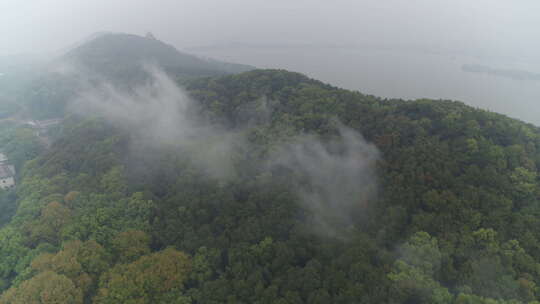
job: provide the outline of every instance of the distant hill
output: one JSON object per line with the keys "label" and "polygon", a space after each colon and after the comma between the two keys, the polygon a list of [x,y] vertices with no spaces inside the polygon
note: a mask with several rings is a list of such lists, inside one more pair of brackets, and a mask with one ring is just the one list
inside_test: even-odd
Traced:
{"label": "distant hill", "polygon": [[80,65],[87,68],[105,75],[117,76],[121,74],[137,71],[145,63],[157,65],[174,74],[196,76],[238,73],[254,69],[250,66],[203,59],[192,55],[180,52],[173,46],[156,39],[151,35],[145,37],[129,34],[114,34],[99,34],[95,38],[72,49],[62,56],[61,60]]}
{"label": "distant hill", "polygon": [[540,74],[528,71],[516,69],[500,69],[492,68],[488,66],[472,64],[466,64],[462,66],[462,70],[466,72],[473,73],[485,74],[498,77],[502,77],[509,78],[515,80],[527,80],[540,81]]}
{"label": "distant hill", "polygon": [[208,76],[217,76],[245,72],[255,68],[250,66],[223,62],[210,59],[205,59],[181,52],[174,47],[156,39],[151,35],[144,37],[135,35],[119,33],[99,33],[76,44],[52,62],[42,71],[36,74],[35,78],[25,91],[21,98],[34,118],[49,118],[63,116],[65,105],[75,96],[81,85],[80,79],[95,81],[107,81],[118,85],[130,87],[139,85],[149,78],[144,66],[148,64],[158,66],[175,79],[187,79]]}

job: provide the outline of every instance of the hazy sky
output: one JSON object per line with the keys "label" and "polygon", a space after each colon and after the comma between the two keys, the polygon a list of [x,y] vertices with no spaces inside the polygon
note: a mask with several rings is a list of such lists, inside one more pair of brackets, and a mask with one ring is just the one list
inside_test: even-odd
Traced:
{"label": "hazy sky", "polygon": [[97,31],[126,32],[140,34],[150,31],[159,39],[171,43],[180,48],[201,45],[228,42],[270,43],[274,42],[351,44],[358,43],[393,44],[408,46],[428,46],[437,48],[509,55],[534,56],[540,49],[540,22],[538,16],[540,9],[540,0],[332,0],[113,0],[0,0],[0,55],[25,52],[50,51],[61,49]]}

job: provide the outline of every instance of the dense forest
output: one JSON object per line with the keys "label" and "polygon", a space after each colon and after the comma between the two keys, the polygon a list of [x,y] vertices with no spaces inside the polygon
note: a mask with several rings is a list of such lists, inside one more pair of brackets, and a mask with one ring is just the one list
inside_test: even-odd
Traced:
{"label": "dense forest", "polygon": [[[132,126],[99,114],[69,113],[52,135],[55,143],[45,149],[30,129],[7,122],[1,127],[0,144],[10,159],[16,160],[19,169],[17,190],[0,193],[0,303],[446,303],[538,303],[540,278],[540,219],[538,167],[540,163],[540,130],[534,126],[491,112],[472,108],[460,102],[437,100],[388,100],[336,88],[295,73],[279,70],[257,70],[236,75],[177,80],[192,101],[190,116],[196,116],[214,131],[156,139],[154,133],[134,132]],[[220,157],[214,162],[201,161],[215,148]],[[228,138],[226,148],[212,144]]]}

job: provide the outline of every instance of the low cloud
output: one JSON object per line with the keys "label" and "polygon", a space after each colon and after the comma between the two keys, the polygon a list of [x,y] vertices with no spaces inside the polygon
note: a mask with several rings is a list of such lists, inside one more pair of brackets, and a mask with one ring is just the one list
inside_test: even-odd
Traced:
{"label": "low cloud", "polygon": [[328,141],[323,141],[316,137],[307,135],[300,137],[293,142],[282,147],[273,157],[272,165],[292,170],[299,180],[295,185],[296,190],[302,204],[310,213],[314,226],[315,232],[329,236],[338,237],[342,236],[342,230],[354,225],[355,217],[364,210],[368,203],[376,198],[377,192],[376,163],[380,156],[378,149],[373,145],[369,143],[356,131],[339,124],[339,137]]}
{"label": "low cloud", "polygon": [[145,70],[150,75],[148,83],[129,89],[121,89],[110,83],[103,81],[79,93],[70,110],[76,113],[84,115],[102,116],[113,124],[122,128],[130,133],[138,144],[149,145],[153,147],[165,147],[181,149],[185,152],[190,154],[192,160],[210,175],[217,178],[225,178],[231,174],[232,170],[231,155],[235,146],[241,146],[244,140],[242,135],[238,132],[228,131],[204,119],[196,103],[162,71],[156,67],[146,66]]}
{"label": "low cloud", "polygon": [[[128,90],[120,89],[106,82],[100,84],[82,92],[71,108],[78,113],[102,116],[112,123],[129,131],[135,138],[137,144],[149,144],[158,148],[163,146],[180,149],[197,165],[213,178],[224,179],[235,175],[233,160],[236,149],[246,148],[247,142],[245,136],[246,130],[260,123],[268,122],[272,111],[271,102],[264,98],[254,101],[252,105],[239,109],[237,114],[246,125],[234,131],[223,128],[204,119],[197,104],[163,72],[153,67],[146,67],[151,80],[145,85]],[[368,142],[356,131],[337,123],[338,135],[328,140],[323,140],[314,135],[303,135],[291,138],[285,143],[279,145],[265,162],[268,164],[267,170],[284,169],[290,172],[293,179],[291,183],[303,208],[309,212],[308,220],[316,233],[332,237],[343,237],[342,231],[353,225],[359,214],[369,202],[376,198],[377,184],[375,165],[380,156],[376,147]]]}

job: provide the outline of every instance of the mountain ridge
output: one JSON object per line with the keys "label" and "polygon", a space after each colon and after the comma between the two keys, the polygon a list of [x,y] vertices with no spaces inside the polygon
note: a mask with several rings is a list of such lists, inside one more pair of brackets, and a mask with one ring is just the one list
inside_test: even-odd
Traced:
{"label": "mountain ridge", "polygon": [[237,64],[230,64],[218,61],[210,62],[201,59],[195,56],[180,52],[172,45],[163,42],[154,38],[150,38],[124,33],[103,33],[66,52],[61,59],[74,62],[97,70],[102,69],[106,71],[113,61],[115,65],[121,64],[131,65],[134,64],[141,64],[146,62],[155,64],[167,70],[190,70],[211,73],[235,73],[247,71],[254,68],[249,66]]}
{"label": "mountain ridge", "polygon": [[66,105],[76,98],[77,93],[88,86],[107,83],[129,88],[140,86],[149,80],[148,66],[154,66],[166,72],[170,77],[178,79],[186,79],[199,77],[224,75],[251,70],[251,66],[227,63],[215,60],[206,60],[179,51],[173,46],[157,40],[130,34],[118,33],[103,33],[73,48],[54,60],[41,71],[37,73],[33,80],[25,88],[24,92],[19,98],[28,108],[31,116],[40,119],[62,117],[65,113]]}

